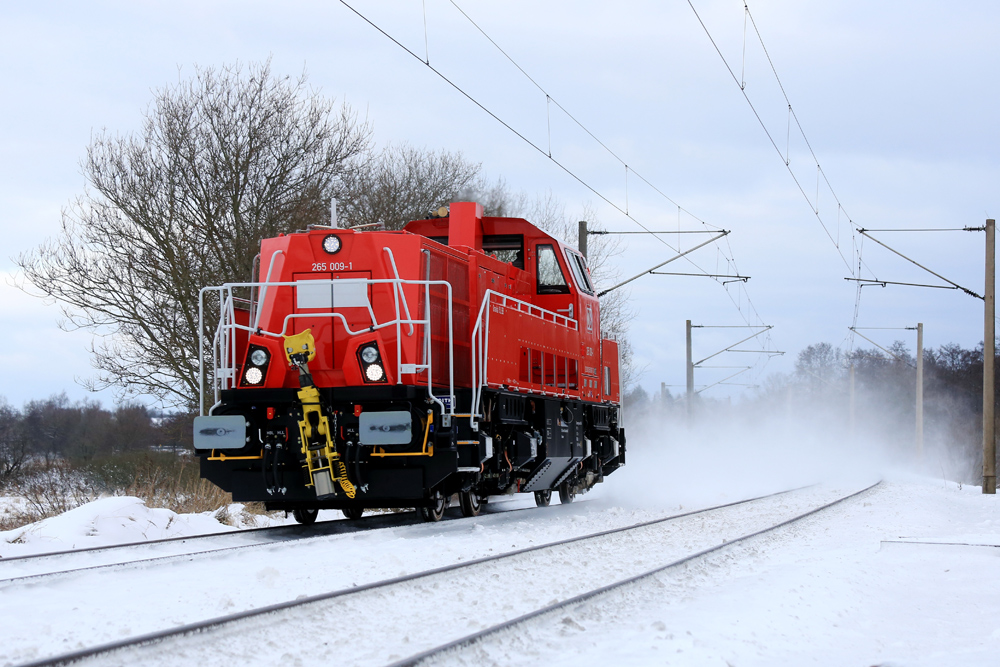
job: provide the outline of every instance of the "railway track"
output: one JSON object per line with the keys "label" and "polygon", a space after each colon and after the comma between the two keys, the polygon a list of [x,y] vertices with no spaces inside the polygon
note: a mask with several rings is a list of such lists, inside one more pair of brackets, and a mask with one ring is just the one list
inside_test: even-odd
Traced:
{"label": "railway track", "polygon": [[[308,526],[296,524],[210,533],[196,535],[41,553],[0,559],[0,585],[14,581],[110,567],[124,566],[253,547],[328,535],[334,535],[419,522],[414,512],[403,514],[365,517],[355,522],[334,520],[321,522]],[[62,567],[67,560],[87,563],[69,568]],[[58,562],[62,569],[52,569],[46,564]],[[209,543],[216,544],[210,547],[196,546]]]}
{"label": "railway track", "polygon": [[[416,511],[371,515],[353,521],[343,520],[324,521],[309,525],[294,524],[220,532],[70,550],[65,550],[0,559],[0,588],[9,584],[102,569],[121,569],[196,557],[206,557],[228,552],[275,545],[288,542],[419,524],[424,523]],[[505,509],[494,504],[484,506],[482,511],[485,515],[517,511],[530,508]],[[449,507],[446,516],[457,518],[462,515],[457,507]],[[73,567],[65,567],[66,560],[81,561]],[[51,568],[52,563],[58,564],[56,569]]]}
{"label": "railway track", "polygon": [[[268,652],[284,661],[288,650],[303,650],[306,644],[295,640],[297,629],[308,629],[311,647],[348,664],[417,664],[566,606],[578,603],[804,519],[868,489],[833,499],[799,489],[669,516],[496,554],[235,613],[87,648],[24,664],[36,667],[85,661],[95,664],[157,664],[165,654],[173,660],[194,661],[205,651],[216,657],[247,661],[247,637],[264,638],[250,654],[254,659],[269,663]],[[545,585],[561,571],[578,572],[587,571],[587,581],[615,581],[593,589],[587,582],[561,580]],[[528,599],[504,601],[514,580],[520,581]],[[429,640],[447,630],[453,635],[436,644]],[[753,514],[731,514],[735,509],[753,506]],[[320,654],[305,654],[304,662],[319,661]],[[742,533],[739,529],[749,521],[757,530]],[[386,610],[371,617],[373,606]],[[456,608],[434,608],[439,602]],[[473,633],[457,631],[475,626]],[[629,576],[613,577],[626,569]],[[416,644],[421,650],[406,650]]]}
{"label": "railway track", "polygon": [[600,596],[651,578],[658,574],[687,564],[698,559],[780,529],[807,518],[870,490],[882,482],[878,482],[870,486],[808,511],[777,524],[727,541],[717,546],[707,548],[633,576],[585,592],[568,599],[556,602],[531,611],[515,618],[491,625],[483,629],[393,662],[386,667],[416,667],[422,665],[430,665],[446,656],[450,652],[456,652],[474,645],[505,631],[576,605],[582,604]]}

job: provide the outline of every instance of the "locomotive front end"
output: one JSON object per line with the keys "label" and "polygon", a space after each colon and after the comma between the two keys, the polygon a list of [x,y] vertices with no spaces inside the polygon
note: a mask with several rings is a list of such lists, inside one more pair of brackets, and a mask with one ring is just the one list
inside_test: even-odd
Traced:
{"label": "locomotive front end", "polygon": [[235,501],[265,500],[272,509],[300,510],[324,507],[360,511],[361,507],[423,502],[427,480],[447,475],[447,456],[430,460],[444,425],[451,423],[454,394],[451,361],[432,363],[434,340],[449,342],[450,332],[431,323],[431,309],[450,311],[448,282],[421,279],[419,238],[405,233],[360,233],[349,230],[312,230],[263,241],[260,265],[266,270],[263,280],[206,289],[201,296],[219,309],[219,323],[210,346],[203,342],[202,363],[214,369],[211,407],[196,419],[195,446],[201,457],[202,475],[233,494]]}

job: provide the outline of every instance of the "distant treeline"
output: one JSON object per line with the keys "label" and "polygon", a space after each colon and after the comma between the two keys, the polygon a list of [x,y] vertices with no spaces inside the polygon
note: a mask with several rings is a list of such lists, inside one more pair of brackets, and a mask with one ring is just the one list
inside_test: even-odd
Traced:
{"label": "distant treeline", "polygon": [[[825,342],[809,346],[798,354],[794,373],[770,375],[752,396],[732,408],[707,396],[697,395],[695,415],[717,415],[719,410],[749,408],[753,410],[778,412],[846,437],[850,426],[850,368],[854,367],[856,437],[869,437],[904,450],[913,446],[915,435],[916,362],[912,352],[899,340],[888,348],[891,355],[877,349],[859,349],[846,353]],[[67,461],[82,465],[124,454],[158,449],[191,450],[193,413],[158,413],[138,404],[125,404],[109,410],[92,401],[71,402],[64,393],[44,400],[30,401],[19,410],[0,398],[0,486],[20,473],[29,462]],[[924,418],[926,446],[946,452],[961,479],[972,482],[981,476],[983,345],[970,349],[950,344],[924,351]],[[650,396],[639,386],[625,397],[627,415],[645,411],[681,415],[685,409],[683,393]]]}
{"label": "distant treeline", "polygon": [[[913,451],[916,431],[916,358],[904,342],[898,341],[887,348],[889,354],[877,348],[843,351],[827,343],[812,344],[798,354],[794,373],[769,375],[753,395],[732,408],[775,412],[838,436],[849,437],[851,424],[851,402],[850,379],[852,365],[854,370],[854,438],[888,445],[904,452]],[[969,482],[981,482],[983,345],[968,350],[954,343],[924,350],[924,428],[926,449],[942,454],[949,463],[947,473]],[[626,397],[626,409],[632,412],[648,410],[681,414],[686,410],[684,393],[650,396],[640,386]],[[694,416],[717,415],[729,405],[712,399],[709,394],[696,396]]]}
{"label": "distant treeline", "polygon": [[64,393],[42,400],[30,401],[18,410],[0,397],[0,486],[23,471],[30,462],[69,461],[82,464],[131,452],[148,451],[154,448],[183,450],[191,448],[193,415],[182,413],[160,413],[137,404],[125,404],[110,410],[103,408],[99,403],[85,400],[72,403]]}

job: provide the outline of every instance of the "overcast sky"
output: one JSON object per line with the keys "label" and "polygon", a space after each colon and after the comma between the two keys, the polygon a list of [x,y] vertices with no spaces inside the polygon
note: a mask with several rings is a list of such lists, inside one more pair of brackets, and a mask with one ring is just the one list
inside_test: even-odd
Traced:
{"label": "overcast sky", "polygon": [[[846,280],[855,261],[849,220],[871,229],[980,226],[998,210],[998,5],[991,3],[750,0],[750,10],[791,103],[838,201],[822,179],[817,192],[817,173],[753,31],[739,0],[692,0],[778,147],[777,152],[686,0],[663,2],[459,2],[461,6],[536,82],[634,170],[688,212],[679,216],[682,229],[700,229],[700,221],[733,231],[720,248],[707,247],[689,256],[703,271],[725,273],[730,255],[749,283],[723,285],[708,278],[645,277],[631,285],[633,341],[647,391],[684,383],[684,320],[705,325],[773,324],[769,346],[788,353],[739,377],[750,384],[792,369],[798,351],[823,340],[847,348],[857,288]],[[445,0],[351,1],[352,5],[538,145],[556,158],[601,194],[595,195],[338,2],[183,2],[5,3],[0,11],[0,56],[5,74],[0,119],[1,324],[6,344],[0,348],[0,394],[15,405],[63,391],[75,400],[90,396],[74,379],[90,376],[88,332],[61,332],[59,309],[15,289],[16,257],[58,233],[61,209],[84,189],[79,163],[94,131],[135,132],[154,90],[192,75],[194,67],[271,60],[275,75],[307,74],[313,87],[348,104],[373,124],[376,140],[458,151],[529,195],[554,194],[574,217],[590,206],[608,229],[634,231],[640,228],[617,210],[626,208],[625,167],[545,101],[545,96]],[[958,291],[890,287],[864,287],[857,325],[875,327],[925,326],[925,346],[954,342],[970,348],[982,341],[982,302]],[[874,234],[963,287],[983,291],[983,237],[980,233]],[[678,229],[678,208],[632,174],[628,180],[628,213],[651,229]],[[863,277],[932,284],[938,281],[867,241]],[[624,277],[671,257],[671,249],[649,237],[629,236],[617,262]],[[695,332],[695,358],[701,359],[747,335],[737,329],[702,329]],[[707,365],[739,367],[758,362],[756,354],[722,354]],[[915,348],[913,331],[866,331],[885,346],[898,338]],[[699,369],[695,384],[709,385],[736,370]],[[705,395],[740,397],[745,388],[723,385]],[[663,270],[696,272],[681,259]],[[114,397],[106,391],[95,398],[110,406]],[[780,151],[810,200],[803,198]]]}

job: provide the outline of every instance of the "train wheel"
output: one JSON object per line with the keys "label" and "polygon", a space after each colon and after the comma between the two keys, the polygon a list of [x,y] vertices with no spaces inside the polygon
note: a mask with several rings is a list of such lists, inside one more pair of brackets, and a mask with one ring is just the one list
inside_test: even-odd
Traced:
{"label": "train wheel", "polygon": [[572,503],[575,497],[575,491],[568,481],[561,484],[558,489],[560,501],[563,504],[567,504]]}
{"label": "train wheel", "polygon": [[546,490],[544,491],[535,491],[534,496],[537,507],[544,507],[549,506],[551,500],[552,490]]}
{"label": "train wheel", "polygon": [[318,509],[293,509],[293,518],[300,524],[305,525],[312,525],[316,521],[318,514]]}
{"label": "train wheel", "polygon": [[436,522],[442,520],[447,504],[446,499],[438,492],[431,497],[432,506],[419,508],[422,519],[429,522]]}
{"label": "train wheel", "polygon": [[356,520],[361,518],[365,509],[358,507],[352,507],[350,508],[346,508],[342,510],[345,517],[350,520]]}
{"label": "train wheel", "polygon": [[459,496],[460,498],[460,504],[462,512],[465,517],[476,517],[480,512],[482,504],[480,497],[474,489],[467,492],[461,492]]}

